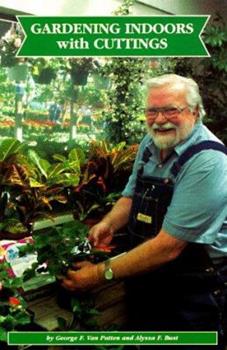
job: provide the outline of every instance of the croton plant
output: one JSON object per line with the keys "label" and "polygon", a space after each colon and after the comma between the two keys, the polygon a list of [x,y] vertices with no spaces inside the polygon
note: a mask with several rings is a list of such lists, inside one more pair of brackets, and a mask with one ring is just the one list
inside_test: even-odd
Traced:
{"label": "croton plant", "polygon": [[[20,255],[36,251],[38,258],[37,262],[23,276],[24,281],[39,273],[48,273],[54,276],[59,276],[66,272],[72,262],[79,259],[87,259],[95,262],[104,259],[111,254],[112,247],[99,247],[93,250],[87,240],[88,227],[81,222],[88,218],[104,215],[110,208],[116,200],[130,172],[136,151],[134,146],[128,147],[123,143],[112,146],[103,141],[92,142],[88,158],[79,147],[71,150],[67,157],[56,153],[52,159],[42,159],[37,153],[15,139],[4,139],[0,145],[0,238],[10,238],[17,239],[31,234],[35,244],[21,247]],[[9,266],[6,262],[0,265],[0,327],[1,339],[5,339],[7,330],[16,329],[20,326],[30,322],[30,315],[26,308],[26,304],[19,291],[23,279],[13,278],[8,274]],[[89,299],[86,295],[84,298],[71,298],[71,309],[84,329],[96,329],[97,325],[91,320],[96,313]],[[33,232],[33,223],[40,218],[52,218],[56,211],[56,207],[73,211],[76,220],[70,223]],[[64,329],[62,321],[59,329]]]}
{"label": "croton plant", "polygon": [[89,158],[85,160],[85,154],[79,147],[70,151],[67,157],[59,154],[54,154],[52,160],[43,159],[32,149],[27,150],[25,145],[14,139],[4,139],[0,145],[0,237],[4,237],[5,233],[9,233],[7,238],[18,238],[22,235],[31,235],[34,222],[40,218],[51,217],[58,209],[72,211],[76,219],[82,221],[93,216],[103,216],[111,207],[118,197],[130,172],[137,148],[134,146],[126,147],[125,143],[121,143],[115,146],[111,146],[103,141],[91,142]]}
{"label": "croton plant", "polygon": [[3,232],[0,237],[4,237],[4,232],[10,233],[6,238],[18,238],[21,234],[30,235],[34,221],[40,218],[49,217],[52,210],[52,203],[61,203],[66,204],[68,195],[67,188],[70,186],[77,186],[80,178],[80,158],[76,150],[72,150],[69,154],[67,158],[60,157],[56,162],[51,164],[48,160],[40,158],[34,151],[30,150],[26,153],[25,149],[25,145],[14,139],[5,139],[0,146],[0,217],[1,221],[0,228]]}

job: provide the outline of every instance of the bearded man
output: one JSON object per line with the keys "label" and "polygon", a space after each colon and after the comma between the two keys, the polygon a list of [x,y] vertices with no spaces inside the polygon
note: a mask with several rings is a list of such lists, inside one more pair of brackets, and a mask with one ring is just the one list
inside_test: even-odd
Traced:
{"label": "bearded man", "polygon": [[[151,79],[148,84],[147,104],[145,111],[148,133],[141,142],[131,175],[121,197],[111,211],[96,225],[91,229],[89,238],[93,245],[109,243],[118,230],[127,224],[129,233],[130,247],[127,253],[113,260],[97,264],[84,263],[77,266],[78,270],[70,270],[63,282],[64,286],[73,291],[85,290],[113,279],[124,279],[128,294],[127,298],[129,317],[128,330],[159,331],[218,331],[218,346],[193,346],[193,350],[202,349],[224,349],[224,336],[227,326],[227,308],[226,304],[227,294],[227,154],[225,146],[203,123],[202,119],[205,114],[198,86],[192,79],[172,74],[168,74]],[[192,346],[184,345],[183,350],[192,350]],[[164,349],[173,347],[165,344]]]}

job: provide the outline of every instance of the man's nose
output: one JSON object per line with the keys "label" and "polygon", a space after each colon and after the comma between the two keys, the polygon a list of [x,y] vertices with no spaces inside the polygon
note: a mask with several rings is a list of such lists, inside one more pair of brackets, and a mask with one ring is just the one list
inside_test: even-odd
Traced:
{"label": "man's nose", "polygon": [[166,119],[162,112],[157,112],[157,115],[155,119],[155,123],[159,124],[163,124],[166,123],[167,120]]}

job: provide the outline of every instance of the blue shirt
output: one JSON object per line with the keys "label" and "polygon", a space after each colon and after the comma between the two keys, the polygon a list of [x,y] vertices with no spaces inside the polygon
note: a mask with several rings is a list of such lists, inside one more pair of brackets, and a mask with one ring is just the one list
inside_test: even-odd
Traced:
{"label": "blue shirt", "polygon": [[200,121],[195,126],[189,137],[181,143],[177,145],[168,160],[162,163],[159,157],[160,151],[157,149],[149,135],[145,136],[140,145],[136,159],[134,164],[132,173],[122,195],[126,197],[132,197],[134,192],[138,168],[143,164],[142,155],[147,145],[150,149],[152,156],[144,167],[144,176],[152,176],[164,178],[171,178],[174,182],[174,193],[163,222],[162,228],[174,237],[190,242],[202,243],[206,245],[206,248],[210,256],[214,258],[222,256],[227,256],[227,157],[224,153],[214,150],[205,150],[195,155],[184,164],[176,178],[174,178],[170,171],[173,164],[186,149],[190,146],[206,140],[221,142],[217,137],[208,130]]}

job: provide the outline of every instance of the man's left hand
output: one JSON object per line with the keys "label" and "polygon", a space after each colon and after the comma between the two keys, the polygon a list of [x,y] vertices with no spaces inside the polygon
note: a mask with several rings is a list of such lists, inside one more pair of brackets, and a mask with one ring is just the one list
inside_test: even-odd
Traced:
{"label": "man's left hand", "polygon": [[62,282],[62,286],[67,289],[71,291],[80,292],[86,291],[93,288],[101,283],[101,279],[99,276],[99,272],[98,265],[92,263],[87,261],[82,261],[84,262],[79,262],[74,264],[73,267],[73,271],[72,269],[68,270],[67,275],[63,280]]}

